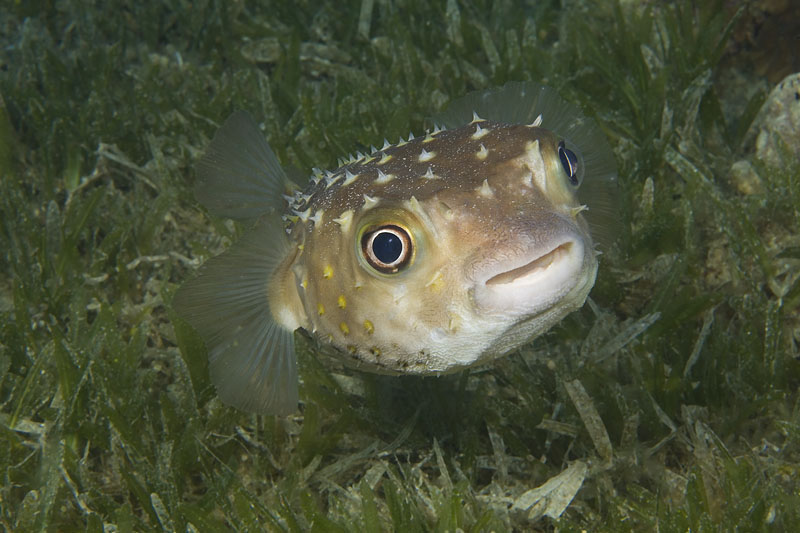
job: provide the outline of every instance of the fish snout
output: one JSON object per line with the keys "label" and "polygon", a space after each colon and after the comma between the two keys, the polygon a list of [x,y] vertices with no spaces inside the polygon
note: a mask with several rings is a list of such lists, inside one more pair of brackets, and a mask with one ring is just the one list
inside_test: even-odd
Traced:
{"label": "fish snout", "polygon": [[486,259],[475,267],[474,276],[473,300],[477,307],[484,313],[520,316],[527,316],[539,314],[559,305],[576,287],[585,285],[588,275],[593,277],[595,260],[590,245],[579,233],[571,232],[545,242],[533,243],[525,247],[517,247],[515,251],[497,250],[494,256]]}

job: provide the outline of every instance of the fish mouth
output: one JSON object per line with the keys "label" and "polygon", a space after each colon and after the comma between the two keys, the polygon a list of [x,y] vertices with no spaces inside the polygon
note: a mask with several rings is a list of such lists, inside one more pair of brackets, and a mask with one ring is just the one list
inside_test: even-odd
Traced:
{"label": "fish mouth", "polygon": [[568,255],[574,244],[570,241],[558,246],[552,250],[524,265],[493,276],[486,281],[485,285],[490,287],[509,284],[520,285],[526,285],[534,283],[542,276],[546,274],[548,268],[555,263],[559,261],[563,261]]}
{"label": "fish mouth", "polygon": [[567,305],[572,293],[587,284],[587,276],[593,276],[595,262],[594,257],[584,240],[579,235],[569,235],[550,245],[499,261],[483,272],[483,281],[476,283],[473,294],[475,303],[484,312],[495,314],[522,316],[539,314],[561,305]]}

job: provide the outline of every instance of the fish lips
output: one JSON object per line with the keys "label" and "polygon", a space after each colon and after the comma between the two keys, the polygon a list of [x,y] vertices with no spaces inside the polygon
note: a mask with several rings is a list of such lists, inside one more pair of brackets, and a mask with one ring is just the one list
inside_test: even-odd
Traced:
{"label": "fish lips", "polygon": [[[578,233],[569,232],[547,242],[526,247],[510,256],[499,252],[493,260],[484,262],[485,267],[477,269],[474,276],[473,301],[482,313],[519,317],[539,314],[558,306],[575,291],[583,287],[590,288],[593,280],[586,279],[595,273],[592,263],[594,259],[591,248],[591,243]],[[575,307],[575,303],[570,301],[570,307]]]}

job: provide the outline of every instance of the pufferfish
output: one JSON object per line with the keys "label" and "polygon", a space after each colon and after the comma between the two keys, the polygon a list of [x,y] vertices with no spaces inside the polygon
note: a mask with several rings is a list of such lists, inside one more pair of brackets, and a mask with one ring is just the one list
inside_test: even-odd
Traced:
{"label": "pufferfish", "polygon": [[220,128],[198,165],[196,196],[212,215],[257,222],[223,254],[207,261],[176,293],[173,306],[203,338],[208,348],[211,377],[223,402],[244,410],[267,414],[289,414],[298,408],[298,376],[293,332],[301,328],[359,368],[377,373],[431,375],[454,372],[504,355],[544,332],[583,305],[596,279],[598,256],[587,219],[595,216],[601,228],[610,226],[616,176],[613,156],[600,129],[549,89],[530,83],[511,83],[498,90],[473,93],[451,105],[425,134],[348,157],[333,171],[315,171],[303,189],[291,182],[250,115],[237,111]]}

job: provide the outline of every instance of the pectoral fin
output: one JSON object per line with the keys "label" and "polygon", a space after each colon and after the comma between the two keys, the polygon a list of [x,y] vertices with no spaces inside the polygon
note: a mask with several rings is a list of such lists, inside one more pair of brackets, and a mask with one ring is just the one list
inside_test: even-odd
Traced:
{"label": "pectoral fin", "polygon": [[265,414],[285,415],[296,411],[298,401],[298,380],[293,331],[277,322],[270,308],[269,283],[275,270],[287,255],[289,247],[279,221],[262,221],[222,254],[209,260],[200,268],[197,276],[183,285],[176,294],[173,302],[176,309],[204,339],[208,348],[211,378],[224,402],[243,410]]}

